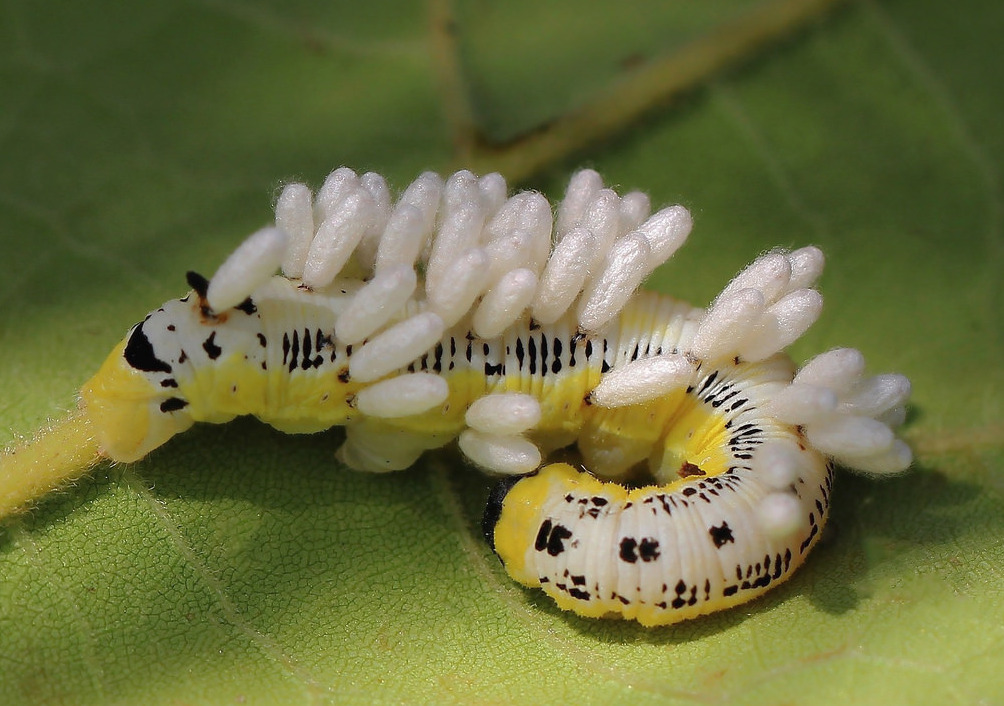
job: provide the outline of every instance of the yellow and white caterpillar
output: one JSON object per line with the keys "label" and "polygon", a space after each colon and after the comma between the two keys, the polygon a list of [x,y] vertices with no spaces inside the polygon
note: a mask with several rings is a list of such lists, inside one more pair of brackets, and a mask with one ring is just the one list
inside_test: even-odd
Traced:
{"label": "yellow and white caterpillar", "polygon": [[[131,330],[80,393],[78,414],[0,457],[0,514],[8,513],[102,459],[134,462],[196,422],[219,423],[250,414],[287,433],[310,433],[343,424],[347,434],[337,458],[358,471],[407,469],[425,451],[456,441],[466,457],[487,471],[506,476],[488,502],[483,529],[511,576],[529,586],[541,586],[563,607],[588,616],[618,615],[650,625],[665,624],[744,602],[786,578],[802,562],[826,520],[834,462],[869,473],[897,472],[910,465],[910,450],[891,432],[902,420],[910,383],[899,374],[863,378],[864,359],[857,351],[841,348],[819,356],[798,370],[782,351],[817,319],[823,300],[812,287],[824,264],[817,248],[768,252],[736,277],[706,311],[658,294],[635,292],[643,279],[682,246],[693,224],[686,209],[675,205],[652,214],[644,194],[616,195],[589,169],[575,174],[557,211],[537,192],[508,195],[498,174],[421,175],[394,202],[382,177],[340,168],[313,194],[304,184],[289,184],[277,200],[275,224],[250,236],[209,280],[189,272],[190,293],[159,308]],[[539,468],[543,458],[574,444],[589,474],[560,463]],[[627,490],[615,480],[634,480],[640,473],[658,484]]]}

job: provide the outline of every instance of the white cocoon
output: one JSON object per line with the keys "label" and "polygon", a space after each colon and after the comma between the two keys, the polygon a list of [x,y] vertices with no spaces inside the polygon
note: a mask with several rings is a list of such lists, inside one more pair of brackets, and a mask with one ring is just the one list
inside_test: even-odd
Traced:
{"label": "white cocoon", "polygon": [[505,436],[490,434],[471,429],[461,432],[458,441],[461,451],[475,464],[491,472],[508,475],[526,474],[540,466],[541,457],[539,449],[531,442],[519,436]]}
{"label": "white cocoon", "polygon": [[434,172],[424,172],[408,186],[400,198],[399,203],[413,206],[422,213],[424,220],[424,228],[427,233],[431,232],[434,226],[444,186],[442,178]]}
{"label": "white cocoon", "polygon": [[726,298],[741,290],[752,289],[760,291],[767,305],[774,303],[788,290],[791,274],[791,264],[785,254],[778,252],[773,252],[760,257],[748,266],[731,280],[719,296],[719,299]]}
{"label": "white cocoon", "polygon": [[354,352],[350,360],[349,371],[352,378],[359,382],[367,382],[376,380],[406,365],[434,346],[440,339],[445,331],[443,321],[436,313],[425,312],[409,318],[384,331]]}
{"label": "white cocoon", "polygon": [[685,242],[693,226],[693,218],[687,209],[681,205],[675,205],[661,210],[646,220],[638,229],[647,239],[651,248],[651,256],[648,266],[650,271],[667,261]]}
{"label": "white cocoon", "polygon": [[848,413],[862,416],[877,417],[891,409],[904,405],[911,393],[911,383],[906,377],[900,374],[881,374],[863,380],[850,391],[841,401],[840,409]]}
{"label": "white cocoon", "polygon": [[281,229],[270,227],[258,231],[246,239],[222,264],[209,282],[207,297],[208,304],[215,312],[222,312],[242,302],[259,286],[269,279],[280,266],[288,243],[287,235]]}
{"label": "white cocoon", "polygon": [[756,509],[757,520],[762,530],[770,539],[783,540],[788,538],[801,527],[803,510],[800,502],[794,494],[785,492],[776,492],[769,494],[762,498]]}
{"label": "white cocoon", "polygon": [[830,455],[841,458],[867,456],[888,450],[893,443],[894,437],[893,432],[884,424],[868,417],[862,417],[837,415],[820,424],[806,425],[804,434],[816,448]]}
{"label": "white cocoon", "polygon": [[520,268],[529,268],[537,275],[544,263],[530,263],[533,248],[532,236],[528,231],[518,230],[514,232],[494,238],[484,247],[489,259],[489,272],[487,276],[488,281],[495,282],[508,272]]}
{"label": "white cocoon", "polygon": [[399,203],[392,212],[389,218],[378,244],[374,269],[378,273],[404,265],[409,267],[413,266],[426,243],[429,233],[426,226],[426,216],[418,207],[407,203]]}
{"label": "white cocoon", "polygon": [[315,203],[315,222],[323,222],[337,209],[339,205],[347,196],[360,188],[359,178],[353,170],[347,167],[340,167],[329,174],[316,194]]}
{"label": "white cocoon", "polygon": [[607,372],[590,394],[590,399],[593,404],[604,407],[620,407],[645,402],[665,395],[674,390],[686,387],[693,378],[695,367],[682,355],[663,355],[636,360]]}
{"label": "white cocoon", "polygon": [[331,283],[344,266],[360,241],[370,221],[372,210],[372,198],[363,189],[357,189],[342,200],[338,206],[319,226],[309,249],[302,278],[305,285],[315,289],[321,288]]}
{"label": "white cocoon", "polygon": [[589,169],[584,169],[573,174],[569,181],[564,197],[558,206],[556,226],[556,233],[558,240],[574,227],[578,226],[595,194],[603,187],[602,179],[596,171]]}
{"label": "white cocoon", "polygon": [[435,280],[427,279],[426,285],[428,302],[431,309],[441,316],[447,327],[454,325],[469,311],[474,301],[481,293],[486,285],[486,276],[489,269],[489,262],[487,254],[483,248],[474,248],[465,252],[448,264],[442,273]]}
{"label": "white cocoon", "polygon": [[517,230],[525,230],[535,234],[542,233],[550,235],[552,224],[552,217],[549,203],[545,197],[537,192],[523,191],[506,200],[488,224],[487,229],[493,236],[501,236]]}
{"label": "white cocoon", "polygon": [[719,296],[701,322],[691,344],[690,351],[697,359],[712,360],[734,354],[739,348],[746,334],[755,327],[761,316],[765,305],[763,294],[755,289],[742,289],[733,293]]}
{"label": "white cocoon", "polygon": [[357,261],[367,269],[373,268],[377,250],[391,212],[391,196],[385,180],[381,175],[373,172],[367,172],[360,177],[360,186],[370,195],[373,205],[371,210],[370,221],[357,248],[355,253]]}
{"label": "white cocoon", "polygon": [[789,289],[794,289],[811,287],[821,274],[825,263],[825,257],[821,250],[814,246],[807,246],[791,252],[787,256],[790,264],[791,274]]}
{"label": "white cocoon", "polygon": [[289,240],[282,263],[282,271],[287,278],[299,279],[302,275],[309,248],[314,235],[314,227],[312,199],[312,193],[306,185],[299,183],[292,183],[285,186],[275,206],[275,216],[276,226],[288,235]]}
{"label": "white cocoon", "polygon": [[587,228],[578,227],[569,232],[556,245],[544,268],[534,301],[531,306],[534,319],[543,324],[553,323],[567,311],[582,289],[587,276],[586,263],[591,259],[595,241],[591,232]]}
{"label": "white cocoon", "polygon": [[336,320],[335,331],[340,342],[348,345],[360,342],[379,329],[393,317],[400,312],[414,292],[417,282],[417,275],[409,265],[401,265],[392,269],[382,271],[358,291]]}
{"label": "white cocoon", "polygon": [[503,204],[489,223],[486,229],[492,241],[519,233],[523,234],[520,246],[525,249],[518,255],[535,273],[539,273],[547,257],[551,247],[552,216],[550,206],[546,198],[539,193],[526,191],[515,195]]}
{"label": "white cocoon", "polygon": [[488,434],[508,436],[522,433],[534,427],[540,420],[542,411],[539,402],[531,395],[520,393],[497,393],[483,396],[474,401],[467,410],[465,420],[469,427]]}
{"label": "white cocoon", "polygon": [[795,425],[804,424],[825,419],[836,412],[838,401],[836,393],[829,388],[799,383],[789,385],[762,404],[761,409],[764,414],[773,416],[783,422]]}
{"label": "white cocoon", "polygon": [[799,451],[793,444],[779,441],[767,441],[756,453],[756,467],[762,479],[767,485],[775,490],[785,489],[797,481],[799,468],[802,462]]}
{"label": "white cocoon", "polygon": [[813,384],[832,388],[840,395],[848,391],[860,379],[865,367],[865,359],[861,352],[852,348],[838,348],[819,355],[811,359],[799,370],[794,379],[795,383]]}
{"label": "white cocoon", "polygon": [[482,203],[488,216],[491,217],[501,206],[505,202],[507,193],[507,187],[506,182],[503,176],[497,172],[493,172],[483,176],[478,179],[478,187],[480,192]]}
{"label": "white cocoon", "polygon": [[461,204],[455,207],[448,207],[443,214],[443,221],[433,235],[427,269],[427,290],[432,282],[442,279],[446,271],[458,262],[459,255],[474,248],[479,247],[484,220],[484,212],[479,199],[474,202]]}
{"label": "white cocoon", "polygon": [[876,416],[875,419],[885,424],[891,428],[896,428],[900,426],[905,422],[906,416],[906,410],[905,405],[898,405]]}
{"label": "white cocoon", "polygon": [[338,460],[355,470],[367,472],[386,472],[407,469],[415,463],[427,447],[412,435],[406,432],[390,431],[374,431],[366,423],[346,425],[346,440],[335,454]]}
{"label": "white cocoon", "polygon": [[626,236],[615,243],[605,261],[602,272],[587,285],[577,310],[579,325],[585,331],[595,331],[600,329],[616,315],[633,294],[647,273],[647,266],[651,253],[647,239],[638,232]]}
{"label": "white cocoon", "polygon": [[767,314],[774,317],[778,322],[782,341],[778,348],[782,349],[796,340],[817,320],[821,312],[823,304],[823,297],[817,290],[803,288],[792,291],[784,295],[774,304],[767,308]]}
{"label": "white cocoon", "polygon": [[366,172],[360,178],[360,185],[370,195],[377,210],[385,214],[389,213],[392,199],[387,183],[383,176],[374,172]]}
{"label": "white cocoon", "polygon": [[647,194],[639,191],[634,191],[626,194],[621,198],[620,209],[620,223],[619,232],[627,233],[639,228],[649,216],[651,212],[650,200]]}
{"label": "white cocoon", "polygon": [[447,211],[468,208],[476,204],[480,206],[481,202],[478,179],[470,170],[459,170],[448,177],[445,183],[442,195],[443,205]]}
{"label": "white cocoon", "polygon": [[620,213],[621,199],[613,190],[606,188],[597,192],[588,207],[581,221],[581,225],[589,229],[593,234],[596,244],[589,266],[590,269],[601,264],[609,253],[614,243],[621,234],[621,217]]}
{"label": "white cocoon", "polygon": [[889,449],[870,455],[856,456],[841,454],[834,454],[835,460],[842,465],[860,472],[876,474],[892,474],[901,472],[906,470],[912,462],[912,452],[908,445],[901,439],[895,439]]}
{"label": "white cocoon", "polygon": [[484,296],[474,312],[473,319],[473,328],[476,335],[482,338],[494,338],[501,335],[523,312],[530,303],[536,293],[537,283],[537,276],[530,269],[520,268],[506,273]]}
{"label": "white cocoon", "polygon": [[765,311],[757,327],[748,332],[737,348],[743,358],[750,361],[762,360],[782,350],[799,338],[818,318],[821,312],[823,302],[822,297],[817,291],[809,289],[800,289],[785,295]]}
{"label": "white cocoon", "polygon": [[449,396],[449,386],[443,378],[435,374],[424,372],[417,372],[383,380],[361,390],[355,396],[355,407],[364,414],[371,417],[394,418],[420,414],[443,404]]}

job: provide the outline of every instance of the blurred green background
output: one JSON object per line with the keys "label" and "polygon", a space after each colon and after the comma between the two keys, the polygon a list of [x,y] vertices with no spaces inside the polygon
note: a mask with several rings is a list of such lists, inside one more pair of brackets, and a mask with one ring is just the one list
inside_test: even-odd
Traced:
{"label": "blurred green background", "polygon": [[[611,703],[859,704],[1004,702],[1004,571],[1002,201],[1004,9],[990,0],[853,2],[636,124],[524,183],[557,199],[572,169],[591,165],[617,188],[647,190],[656,205],[680,201],[695,213],[692,240],[648,285],[704,305],[746,262],[772,246],[820,245],[828,255],[823,319],[791,351],[798,361],[839,344],[861,348],[874,371],[901,371],[914,381],[914,403],[906,432],[919,457],[912,474],[881,482],[841,475],[830,530],[803,570],[765,598],[728,612],[663,629],[581,619],[512,584],[478,536],[477,522],[489,482],[446,451],[405,472],[376,478],[347,472],[332,459],[341,433],[286,437],[250,421],[191,431],[135,465],[107,467],[0,527],[0,699],[5,703]],[[134,320],[184,290],[187,268],[210,273],[242,237],[267,221],[277,189],[294,178],[316,185],[337,165],[381,172],[399,189],[424,168],[448,169],[452,149],[422,3],[235,0],[168,2],[9,0],[0,9],[0,437],[5,443],[74,405],[75,392]],[[510,139],[558,116],[647,58],[681,45],[752,6],[748,1],[633,2],[615,6],[469,0],[456,4],[460,53],[479,125],[492,139]]]}

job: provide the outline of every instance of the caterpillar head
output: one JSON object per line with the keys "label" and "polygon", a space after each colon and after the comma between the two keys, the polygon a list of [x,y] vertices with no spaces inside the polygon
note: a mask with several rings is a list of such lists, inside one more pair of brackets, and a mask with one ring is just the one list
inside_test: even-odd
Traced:
{"label": "caterpillar head", "polygon": [[[131,329],[125,339],[113,350],[97,374],[81,389],[80,404],[91,421],[102,455],[117,461],[136,461],[196,422],[224,423],[241,414],[251,414],[288,433],[314,432],[339,424],[353,414],[350,403],[359,385],[349,380],[346,348],[342,347],[336,361],[334,334],[321,325],[338,313],[342,300],[337,296],[303,292],[287,279],[277,276],[232,307],[211,307],[207,298],[208,281],[192,272],[187,279],[194,290],[185,297],[167,302]],[[302,324],[286,329],[291,311]],[[279,395],[273,382],[281,382]]]}
{"label": "caterpillar head", "polygon": [[232,311],[216,314],[206,303],[207,280],[191,271],[187,280],[194,290],[183,298],[169,301],[132,328],[123,340],[113,349],[96,375],[82,387],[79,403],[90,419],[103,455],[117,461],[128,462],[138,460],[193,424],[191,401],[193,370],[198,370],[201,359],[218,356],[222,350],[218,341],[253,315],[253,306],[243,304]]}
{"label": "caterpillar head", "polygon": [[[539,586],[539,580],[532,563],[526,557],[551,542],[549,549],[553,556],[562,551],[560,533],[569,531],[561,526],[553,538],[549,538],[550,524],[546,528],[540,524],[538,510],[546,499],[555,495],[562,496],[583,484],[600,489],[600,482],[590,475],[582,473],[567,463],[551,463],[532,473],[522,476],[506,477],[499,481],[493,490],[482,519],[482,529],[489,544],[499,557],[510,576],[527,586]],[[627,491],[620,485],[609,484],[605,490],[626,496]]]}
{"label": "caterpillar head", "polygon": [[138,460],[176,434],[187,429],[194,422],[186,409],[187,401],[178,395],[178,382],[173,376],[179,361],[172,360],[161,351],[178,330],[179,319],[192,317],[187,297],[182,300],[172,300],[133,327],[126,336],[110,353],[97,373],[81,389],[79,403],[92,422],[102,455],[116,461],[128,462]]}

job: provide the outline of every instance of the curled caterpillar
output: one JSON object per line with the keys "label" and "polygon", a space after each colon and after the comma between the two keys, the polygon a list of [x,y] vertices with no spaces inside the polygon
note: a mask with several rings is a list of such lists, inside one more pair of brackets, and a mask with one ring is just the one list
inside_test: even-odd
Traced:
{"label": "curled caterpillar", "polygon": [[[101,460],[136,461],[198,421],[220,423],[249,414],[287,433],[310,433],[343,424],[347,435],[336,456],[352,469],[379,472],[409,468],[424,451],[456,441],[464,455],[482,469],[507,476],[488,501],[484,531],[511,576],[529,586],[542,586],[561,606],[587,616],[618,615],[650,625],[670,623],[746,601],[791,575],[817,540],[828,510],[833,462],[868,472],[889,473],[907,468],[911,451],[891,432],[902,420],[910,383],[899,374],[863,378],[863,356],[851,349],[830,350],[798,370],[782,351],[817,319],[823,301],[812,285],[822,270],[823,256],[815,247],[767,253],[738,275],[706,310],[636,288],[683,244],[693,224],[687,209],[674,205],[650,215],[649,199],[639,192],[618,196],[591,169],[575,173],[556,212],[538,192],[508,196],[501,176],[421,174],[394,202],[382,177],[341,168],[332,173],[315,195],[304,184],[288,184],[276,203],[275,224],[248,237],[209,280],[190,271],[187,296],[167,302],[133,327],[81,390],[77,414],[0,457],[3,515]],[[543,458],[574,444],[589,474],[560,463],[539,468]],[[635,478],[641,470],[659,484],[627,490],[615,481]]]}

